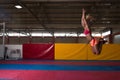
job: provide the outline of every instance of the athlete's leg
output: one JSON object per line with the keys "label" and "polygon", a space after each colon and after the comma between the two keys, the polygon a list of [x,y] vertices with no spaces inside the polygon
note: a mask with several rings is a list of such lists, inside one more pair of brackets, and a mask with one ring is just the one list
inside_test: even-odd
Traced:
{"label": "athlete's leg", "polygon": [[104,44],[108,41],[103,40],[103,38],[98,38],[97,41],[98,39],[97,44],[94,45],[93,49],[94,53],[98,55],[99,54],[100,54],[102,50],[103,44]]}
{"label": "athlete's leg", "polygon": [[100,54],[102,47],[102,43],[101,43],[99,38],[94,38],[90,41],[90,45],[94,54]]}

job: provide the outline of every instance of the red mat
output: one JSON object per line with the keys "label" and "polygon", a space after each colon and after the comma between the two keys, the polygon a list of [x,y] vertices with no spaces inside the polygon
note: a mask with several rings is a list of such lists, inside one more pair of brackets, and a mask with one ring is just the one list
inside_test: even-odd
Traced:
{"label": "red mat", "polygon": [[107,71],[51,71],[43,70],[45,71],[41,70],[36,71],[32,70],[26,70],[28,71],[22,70],[0,70],[0,80],[2,79],[5,80],[120,80],[120,72],[114,71],[109,71],[111,72]]}
{"label": "red mat", "polygon": [[[60,70],[12,70],[6,69],[8,70],[2,70],[1,68],[0,73],[0,80],[120,80],[120,73],[119,69],[117,72],[117,70],[113,71],[105,71],[99,70],[100,71],[95,71],[89,70],[91,71],[81,70],[69,70],[71,71],[67,70],[66,71]],[[0,64],[22,64],[20,65],[29,64],[47,64],[64,65],[75,65],[86,66],[84,65],[88,66],[92,65],[93,66],[102,66],[100,65],[106,66],[120,66],[120,62],[118,61],[36,61],[32,60],[34,61],[22,60],[24,61],[20,60],[22,61],[0,61]],[[110,68],[112,67],[108,67]]]}
{"label": "red mat", "polygon": [[41,61],[37,60],[39,61],[35,60],[36,61],[32,60],[30,61],[26,60],[14,61],[16,60],[10,61],[12,60],[8,61],[3,61],[5,60],[1,61],[0,60],[0,64],[50,64],[63,65],[89,65],[87,66],[92,65],[96,65],[100,66],[104,65],[111,66],[120,66],[120,62],[118,61],[112,61],[114,62],[110,61]]}

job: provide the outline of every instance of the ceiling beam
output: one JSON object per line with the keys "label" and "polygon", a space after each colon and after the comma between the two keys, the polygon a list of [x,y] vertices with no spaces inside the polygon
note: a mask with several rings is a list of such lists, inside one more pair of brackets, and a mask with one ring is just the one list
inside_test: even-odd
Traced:
{"label": "ceiling beam", "polygon": [[94,2],[101,1],[109,1],[107,2],[111,1],[109,2],[113,1],[117,1],[116,2],[120,0],[20,0],[23,1],[32,1],[37,2],[35,1],[39,2],[37,1],[44,2],[62,2],[60,1],[64,2],[68,1],[66,2],[75,1],[79,1],[86,2],[90,2],[93,1],[91,2],[96,1]]}
{"label": "ceiling beam", "polygon": [[44,29],[53,35],[53,31],[52,33],[45,25],[42,20],[39,19],[36,15],[37,14],[34,14],[32,10],[29,8],[23,3],[21,3],[23,2],[19,0],[18,3],[22,6],[28,10],[28,11],[37,21]]}

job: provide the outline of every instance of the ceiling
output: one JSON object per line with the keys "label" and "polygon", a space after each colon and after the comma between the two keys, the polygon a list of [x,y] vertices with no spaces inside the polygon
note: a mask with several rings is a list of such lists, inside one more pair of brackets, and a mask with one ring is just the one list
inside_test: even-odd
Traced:
{"label": "ceiling", "polygon": [[[0,0],[0,21],[1,23],[4,22],[6,23],[6,31],[15,30],[25,30],[29,31],[33,30],[36,31],[40,31],[38,30],[44,31],[44,30],[49,32],[62,31],[69,31],[82,32],[81,21],[81,14],[82,8],[85,8],[87,12],[88,13],[93,15],[96,19],[93,26],[91,27],[93,30],[94,31],[102,31],[106,29],[112,28],[115,30],[119,30],[120,28],[120,1],[118,0]],[[18,9],[13,6],[17,5],[17,4],[21,5],[23,7],[22,9]]]}

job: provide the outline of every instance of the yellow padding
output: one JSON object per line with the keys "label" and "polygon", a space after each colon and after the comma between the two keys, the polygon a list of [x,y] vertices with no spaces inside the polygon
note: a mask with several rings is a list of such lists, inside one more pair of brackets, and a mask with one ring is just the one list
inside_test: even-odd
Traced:
{"label": "yellow padding", "polygon": [[55,60],[120,60],[120,44],[107,44],[103,45],[102,51],[100,55],[97,55],[93,54],[91,48],[89,44],[78,44],[77,43],[75,44],[70,43],[72,44],[66,44],[59,43],[55,44]]}
{"label": "yellow padding", "polygon": [[55,60],[86,60],[87,58],[87,53],[86,55],[87,51],[87,44],[71,44],[73,43],[69,44],[63,44],[59,43],[61,44],[58,43],[56,44],[55,45]]}
{"label": "yellow padding", "polygon": [[102,53],[101,51],[100,55],[94,55],[91,50],[90,45],[88,47],[88,60],[120,60],[120,44],[104,44],[102,49]]}

